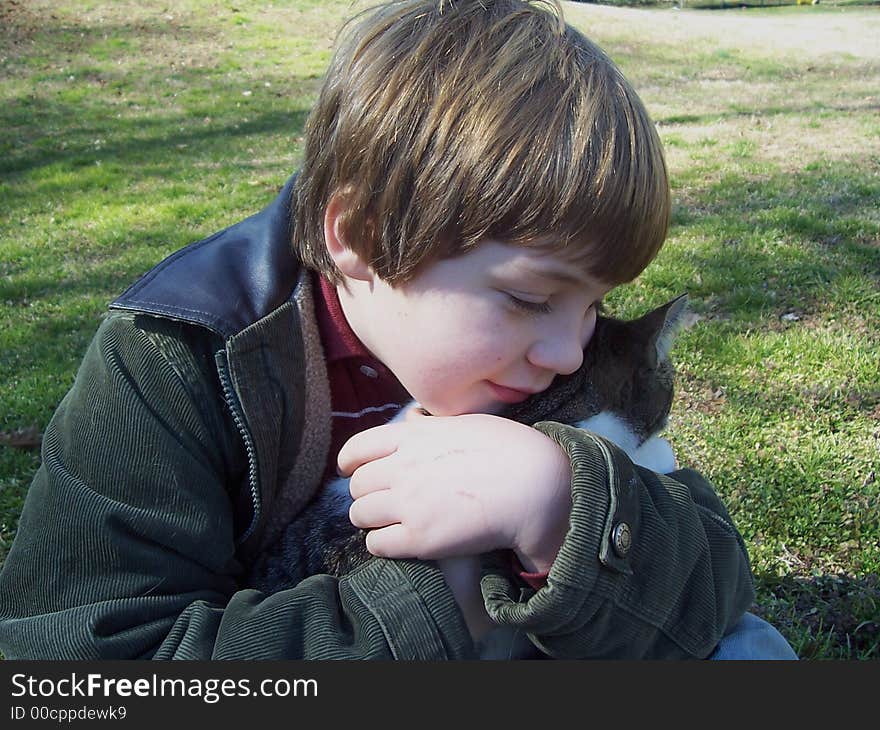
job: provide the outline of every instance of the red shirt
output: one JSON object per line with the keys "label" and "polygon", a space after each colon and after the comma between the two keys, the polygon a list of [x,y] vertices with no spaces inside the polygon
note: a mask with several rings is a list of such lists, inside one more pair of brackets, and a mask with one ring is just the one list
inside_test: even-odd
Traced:
{"label": "red shirt", "polygon": [[335,286],[322,276],[313,273],[314,281],[316,320],[326,359],[331,399],[332,422],[331,445],[324,473],[325,481],[336,476],[336,460],[341,447],[354,434],[372,427],[385,424],[397,414],[401,407],[412,399],[391,371],[368,350],[351,329],[342,310]]}

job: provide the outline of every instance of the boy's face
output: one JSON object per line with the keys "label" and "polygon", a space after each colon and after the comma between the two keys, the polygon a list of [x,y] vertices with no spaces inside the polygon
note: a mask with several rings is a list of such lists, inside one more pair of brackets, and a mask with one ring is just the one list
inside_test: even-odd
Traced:
{"label": "boy's face", "polygon": [[574,372],[582,363],[583,350],[595,330],[596,304],[612,287],[589,278],[555,255],[487,240],[465,255],[432,263],[408,283],[393,288],[374,275],[371,280],[351,282],[351,295],[339,288],[344,310],[353,329],[367,347],[395,374],[407,391],[431,413],[439,416],[478,412],[497,413],[507,404],[518,402],[548,387],[556,375]]}

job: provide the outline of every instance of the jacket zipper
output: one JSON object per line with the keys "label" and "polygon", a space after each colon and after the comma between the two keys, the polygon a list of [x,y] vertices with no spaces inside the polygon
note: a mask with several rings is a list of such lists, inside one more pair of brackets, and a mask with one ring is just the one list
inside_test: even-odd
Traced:
{"label": "jacket zipper", "polygon": [[258,485],[256,453],[252,437],[247,427],[239,399],[232,385],[229,373],[228,356],[226,352],[222,350],[216,353],[217,368],[225,400],[229,408],[231,415],[244,444],[248,461],[248,477],[254,513],[251,523],[242,535],[236,541],[237,545],[245,542],[251,535],[255,529],[261,510],[261,502]]}

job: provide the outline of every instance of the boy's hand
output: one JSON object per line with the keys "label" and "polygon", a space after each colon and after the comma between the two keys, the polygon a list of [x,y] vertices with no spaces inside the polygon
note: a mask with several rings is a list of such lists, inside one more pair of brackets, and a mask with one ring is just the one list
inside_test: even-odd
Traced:
{"label": "boy's hand", "polygon": [[569,524],[571,471],[568,457],[556,443],[537,430],[497,416],[474,414],[450,417],[412,416],[405,421],[373,428],[353,436],[339,452],[338,463],[342,476],[351,475],[350,488],[354,502],[349,512],[353,525],[370,530],[366,544],[370,552],[382,557],[432,559],[477,554],[503,548],[512,548],[528,573],[549,571]]}

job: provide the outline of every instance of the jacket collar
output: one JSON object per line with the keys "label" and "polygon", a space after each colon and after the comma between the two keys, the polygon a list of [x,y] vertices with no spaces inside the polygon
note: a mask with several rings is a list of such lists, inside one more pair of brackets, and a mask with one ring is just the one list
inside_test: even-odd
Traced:
{"label": "jacket collar", "polygon": [[203,240],[192,244],[171,255],[134,283],[110,305],[111,309],[150,314],[203,326],[228,339],[264,317],[289,299],[297,281],[300,265],[291,245],[291,201],[296,174],[288,180],[276,198],[262,211]]}
{"label": "jacket collar", "polygon": [[225,363],[243,423],[246,427],[245,444],[256,491],[251,524],[243,533],[241,547],[245,555],[255,556],[274,541],[288,523],[304,506],[320,486],[331,441],[330,390],[318,328],[315,320],[312,278],[303,270],[291,299],[266,316],[226,341]]}
{"label": "jacket collar", "polygon": [[330,442],[330,394],[322,348],[315,318],[311,278],[291,246],[291,202],[295,180],[293,175],[268,207],[245,220],[174,253],[134,283],[109,306],[113,309],[161,317],[204,327],[223,337],[225,346],[216,356],[233,392],[224,395],[242,425],[249,475],[245,500],[250,503],[249,524],[240,536],[242,553],[252,557],[260,552],[304,505],[320,484]]}

